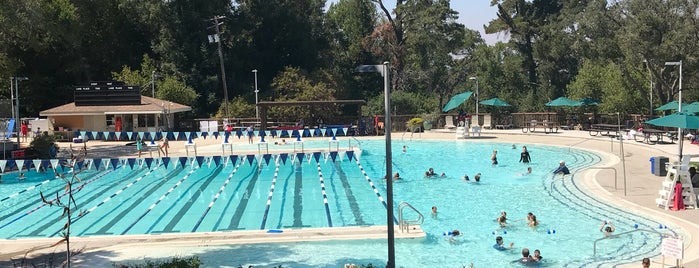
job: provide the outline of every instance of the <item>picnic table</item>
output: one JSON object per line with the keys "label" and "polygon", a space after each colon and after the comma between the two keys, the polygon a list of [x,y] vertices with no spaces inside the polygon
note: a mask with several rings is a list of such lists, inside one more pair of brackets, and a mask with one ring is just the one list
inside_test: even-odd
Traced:
{"label": "picnic table", "polygon": [[546,134],[551,133],[555,133],[557,132],[559,127],[557,123],[545,120],[544,121],[532,120],[528,124],[522,127],[522,131],[525,133],[530,132],[536,132],[538,128],[542,129]]}
{"label": "picnic table", "polygon": [[605,136],[618,136],[622,125],[610,124],[592,124],[589,130],[589,134],[592,136],[600,135]]}
{"label": "picnic table", "polygon": [[675,135],[670,132],[664,130],[654,129],[650,129],[644,128],[639,132],[634,135],[634,140],[637,142],[643,142],[649,144],[654,144],[660,142],[664,142],[664,138],[666,137],[670,140],[669,142],[673,143],[677,139],[676,135]]}

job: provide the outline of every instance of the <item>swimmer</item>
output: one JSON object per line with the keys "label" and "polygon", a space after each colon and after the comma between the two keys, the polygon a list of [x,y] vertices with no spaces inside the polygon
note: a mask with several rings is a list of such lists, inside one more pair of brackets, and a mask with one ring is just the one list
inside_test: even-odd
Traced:
{"label": "swimmer", "polygon": [[502,251],[503,250],[512,249],[514,244],[513,242],[510,243],[509,248],[506,247],[502,244],[504,244],[503,239],[501,236],[497,236],[499,237],[496,237],[496,244],[492,245],[494,249]]}
{"label": "swimmer", "polygon": [[538,226],[539,222],[537,221],[536,217],[533,213],[529,212],[527,216],[528,224],[528,226],[533,227]]}
{"label": "swimmer", "polygon": [[462,177],[464,181],[470,181],[470,179],[468,175],[465,175]]}
{"label": "swimmer", "polygon": [[565,175],[570,174],[570,172],[565,163],[566,162],[562,160],[559,162],[559,166],[555,171],[554,169],[553,174],[561,174]]}
{"label": "swimmer", "polygon": [[497,150],[493,150],[493,153],[491,157],[491,161],[493,166],[498,165],[497,154]]}
{"label": "swimmer", "polygon": [[519,162],[524,163],[529,163],[531,160],[531,158],[526,146],[522,146],[522,151],[521,153]]}
{"label": "swimmer", "polygon": [[529,249],[527,248],[523,248],[522,251],[522,257],[518,260],[520,263],[527,264],[534,261],[532,257],[529,252]]}
{"label": "swimmer", "polygon": [[475,182],[479,182],[481,177],[481,173],[477,173],[474,177]]}
{"label": "swimmer", "polygon": [[403,153],[406,153],[407,151],[407,146],[405,145],[403,145],[402,150]]}
{"label": "swimmer", "polygon": [[523,173],[519,173],[516,175],[521,176],[526,176],[531,174],[532,170],[532,168],[531,167],[527,167],[527,171]]}
{"label": "swimmer", "polygon": [[401,179],[401,178],[398,172],[397,171],[393,177],[393,180],[396,181]]}
{"label": "swimmer", "polygon": [[436,218],[437,214],[437,208],[436,206],[432,206],[431,210],[431,214],[433,218]]}
{"label": "swimmer", "polygon": [[516,149],[516,145],[514,144],[512,144],[512,149]]}
{"label": "swimmer", "polygon": [[540,255],[540,251],[541,250],[537,249],[535,250],[534,251],[534,255],[531,256],[533,260],[538,262],[542,260],[544,258]]}
{"label": "swimmer", "polygon": [[608,237],[612,235],[612,234],[615,230],[615,228],[611,221],[603,221],[600,227],[600,231],[603,232],[606,237]]}
{"label": "swimmer", "polygon": [[504,211],[502,211],[500,215],[496,220],[500,225],[502,227],[506,227],[507,223],[505,222],[507,221],[506,212]]}
{"label": "swimmer", "polygon": [[435,173],[433,168],[429,168],[428,171],[425,172],[425,177],[429,177],[436,176],[436,173]]}
{"label": "swimmer", "polygon": [[24,173],[21,172],[19,175],[18,179],[21,181],[25,180],[25,177]]}
{"label": "swimmer", "polygon": [[456,242],[456,237],[460,235],[460,231],[455,229],[454,230],[446,234],[446,239],[450,242]]}

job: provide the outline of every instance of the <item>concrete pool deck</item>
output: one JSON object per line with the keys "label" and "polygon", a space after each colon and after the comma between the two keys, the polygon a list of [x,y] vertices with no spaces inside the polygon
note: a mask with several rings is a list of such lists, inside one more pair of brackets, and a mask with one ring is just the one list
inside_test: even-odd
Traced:
{"label": "concrete pool deck", "polygon": [[[615,168],[619,173],[616,187],[612,172],[608,170],[592,169],[583,170],[575,177],[583,187],[600,199],[623,208],[629,212],[641,214],[663,223],[671,228],[681,228],[686,235],[684,243],[684,263],[686,267],[699,267],[699,216],[699,210],[692,209],[681,211],[664,210],[656,206],[655,202],[664,177],[651,175],[649,159],[653,156],[666,156],[672,161],[677,160],[678,144],[648,144],[631,141],[624,141],[624,149],[626,173],[624,184],[623,166],[620,157],[620,148],[618,140],[603,136],[590,136],[587,131],[561,131],[552,134],[536,133],[524,133],[519,129],[512,130],[484,130],[479,137],[459,141],[465,142],[478,141],[512,143],[518,146],[529,144],[541,144],[586,149],[599,153],[602,157],[602,162],[596,166]],[[242,241],[242,234],[235,234],[225,232],[222,239],[209,239],[210,234],[187,235],[177,234],[177,238],[186,236],[188,239],[174,240],[166,235],[146,235],[142,238],[126,237],[85,238],[89,243],[85,244],[85,252],[76,257],[77,262],[89,265],[91,256],[101,260],[101,264],[109,264],[102,255],[106,250],[112,252],[111,257],[116,261],[125,254],[137,254],[132,256],[145,256],[144,251],[155,250],[160,247],[175,245],[194,245],[223,244],[238,240]],[[88,158],[99,157],[136,157],[135,146],[123,146],[127,142],[112,142],[88,141]],[[50,244],[58,239],[28,239],[26,240],[4,241],[0,258],[0,266],[11,257],[18,258],[26,251],[37,246]],[[418,134],[397,132],[393,134],[392,139],[394,146],[414,140],[455,140],[455,132],[436,130]],[[200,139],[196,139],[198,155],[221,155],[221,139]],[[331,232],[317,231],[306,234],[287,232],[277,238],[307,240],[315,234],[330,239],[342,239],[332,237]],[[170,141],[170,156],[186,156],[185,141]],[[238,152],[235,145],[247,144],[247,140],[233,138],[233,151],[240,154],[256,154],[258,150]],[[683,154],[699,154],[699,146],[691,144],[685,140]],[[272,153],[293,150],[288,146],[277,146],[270,144],[269,148]],[[251,236],[256,238],[275,237],[261,231],[251,231]],[[385,238],[385,227],[371,231],[376,232],[377,238]],[[63,250],[64,245],[57,248],[46,248],[40,251],[44,253]],[[661,264],[662,256],[652,257],[653,267]],[[367,136],[359,139],[383,139],[376,136]],[[669,265],[675,263],[674,259],[666,258],[665,262]],[[81,238],[73,238],[72,243],[78,242]],[[638,264],[632,264],[627,267],[638,267]],[[149,156],[149,152],[144,152],[143,157]],[[64,143],[61,148],[67,148],[68,144]],[[553,169],[558,163],[551,163]],[[246,240],[241,243],[255,243]],[[259,242],[279,242],[263,240]],[[272,139],[271,143],[281,139]]]}

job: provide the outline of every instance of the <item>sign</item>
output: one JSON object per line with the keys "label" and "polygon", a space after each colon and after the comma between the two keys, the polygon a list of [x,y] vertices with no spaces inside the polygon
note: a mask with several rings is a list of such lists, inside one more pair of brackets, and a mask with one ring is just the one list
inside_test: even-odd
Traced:
{"label": "sign", "polygon": [[12,152],[12,158],[15,159],[20,158],[24,158],[25,156],[25,151],[23,150],[16,150]]}
{"label": "sign", "polygon": [[671,238],[665,238],[662,240],[661,251],[663,256],[673,257],[674,258],[679,259],[683,259],[683,242],[681,239]]}

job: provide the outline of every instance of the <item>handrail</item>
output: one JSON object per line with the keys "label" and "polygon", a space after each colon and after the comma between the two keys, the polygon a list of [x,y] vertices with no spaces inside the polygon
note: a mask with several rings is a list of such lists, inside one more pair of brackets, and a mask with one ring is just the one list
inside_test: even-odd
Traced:
{"label": "handrail", "polygon": [[[618,173],[616,168],[612,167],[591,167],[587,169],[592,169],[609,170],[613,170],[615,175],[614,177],[615,179],[615,190],[618,190],[617,183]],[[624,186],[626,190],[626,182]]]}
{"label": "handrail", "polygon": [[358,142],[357,143],[360,147],[361,145],[361,141],[356,138],[357,137],[351,136],[350,135],[351,139],[348,139],[348,147],[351,151],[353,148],[351,142],[352,142],[351,140],[353,139]]}
{"label": "handrail", "polygon": [[[407,202],[403,201],[398,206],[398,219],[399,227],[401,231],[409,232],[411,224],[415,224],[419,225],[423,223],[424,221],[424,217],[420,212]],[[416,213],[417,213],[417,218],[412,220],[407,220],[403,219],[403,209],[407,207],[411,209]]]}
{"label": "handrail", "polygon": [[645,229],[636,229],[634,230],[625,232],[613,235],[603,237],[595,240],[593,246],[593,258],[596,258],[596,248],[597,242],[601,241],[602,240],[614,238],[627,234],[641,231],[645,232],[654,233],[658,234],[664,237],[673,237],[673,236],[666,234],[661,233],[655,230]]}

